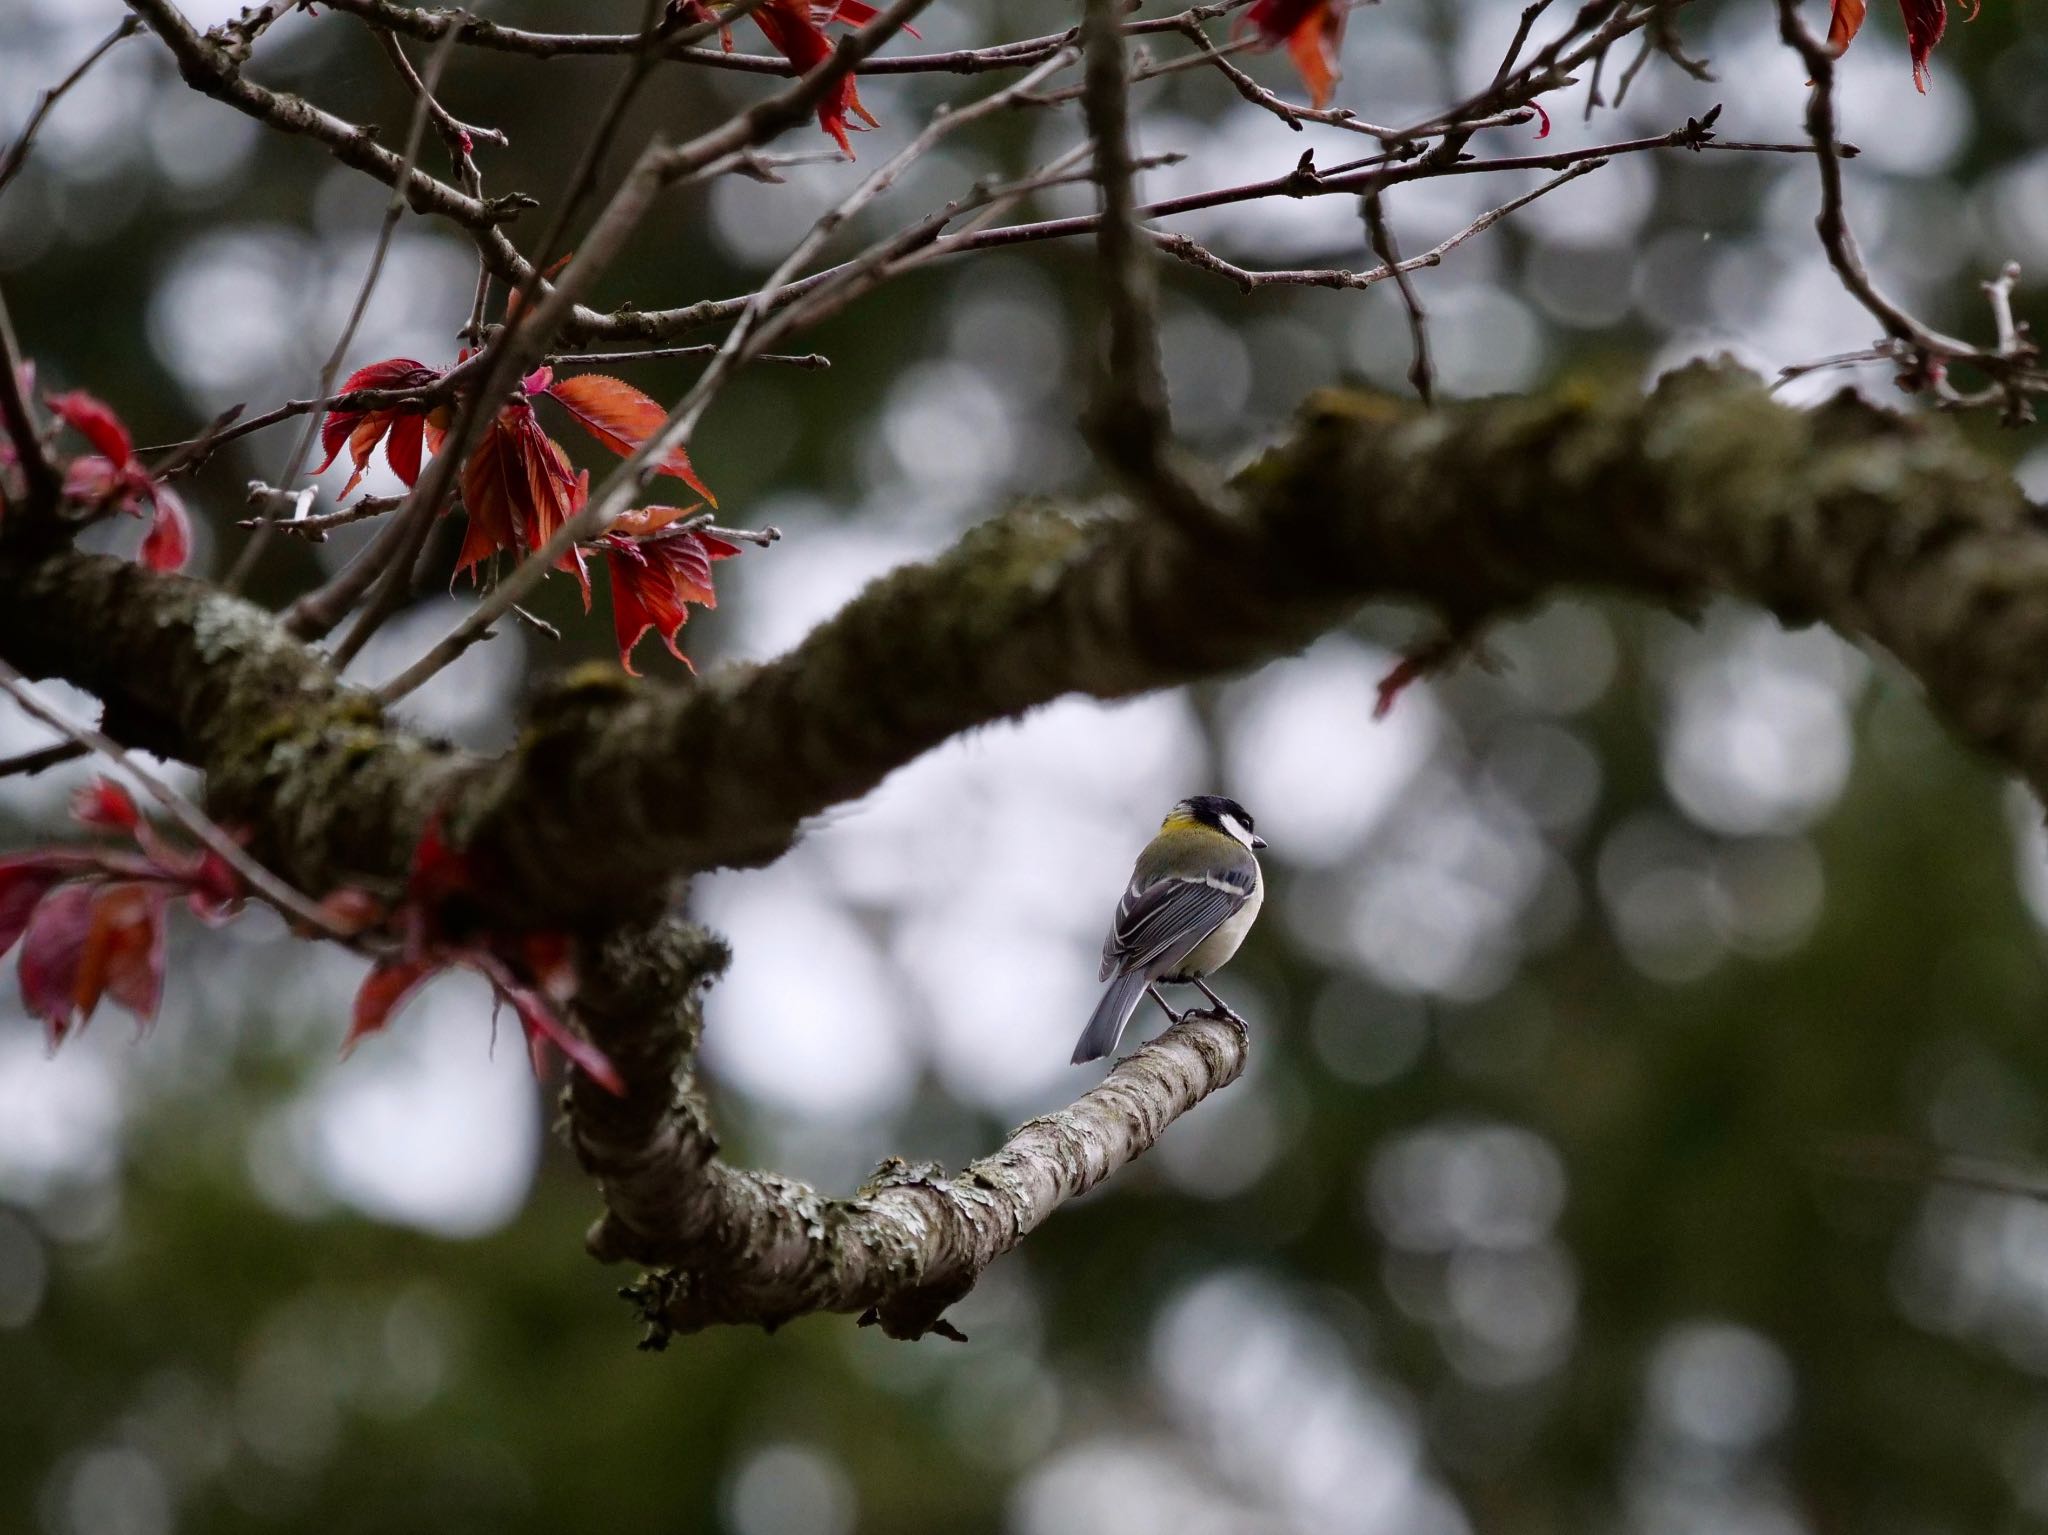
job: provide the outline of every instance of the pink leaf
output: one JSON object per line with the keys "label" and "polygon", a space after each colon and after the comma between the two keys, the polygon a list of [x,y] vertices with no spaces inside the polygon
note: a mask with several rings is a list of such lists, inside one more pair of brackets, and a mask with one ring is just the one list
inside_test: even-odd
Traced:
{"label": "pink leaf", "polygon": [[133,798],[124,787],[106,777],[98,777],[91,783],[80,788],[71,796],[70,813],[80,824],[96,829],[133,833],[141,822],[141,813]]}
{"label": "pink leaf", "polygon": [[438,962],[385,959],[377,962],[364,980],[355,1000],[350,1031],[343,1045],[342,1053],[345,1058],[364,1036],[382,1030],[391,1016],[421,984],[442,968]]}
{"label": "pink leaf", "polygon": [[144,565],[153,570],[171,572],[181,570],[189,560],[191,552],[191,531],[189,521],[179,499],[167,490],[158,488],[155,494],[155,511],[150,527],[141,544],[139,556]]}
{"label": "pink leaf", "polygon": [[126,467],[133,457],[132,441],[126,428],[110,408],[97,398],[83,391],[71,391],[46,397],[46,403],[51,411],[86,438],[94,448],[117,468]]}

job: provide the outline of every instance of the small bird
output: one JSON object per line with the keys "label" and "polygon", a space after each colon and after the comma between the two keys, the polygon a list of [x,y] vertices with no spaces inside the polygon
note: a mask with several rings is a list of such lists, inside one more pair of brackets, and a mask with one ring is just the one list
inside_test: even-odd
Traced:
{"label": "small bird", "polygon": [[1203,980],[1233,957],[1260,910],[1264,896],[1261,870],[1253,850],[1267,846],[1255,833],[1253,818],[1238,802],[1223,796],[1197,795],[1176,803],[1136,862],[1130,883],[1119,902],[1103,952],[1100,979],[1111,982],[1078,1042],[1071,1060],[1078,1065],[1111,1053],[1142,996],[1148,992],[1176,1024],[1190,1014],[1176,1013],[1157,989],[1158,983],[1196,985],[1214,1006],[1210,1015],[1243,1022]]}

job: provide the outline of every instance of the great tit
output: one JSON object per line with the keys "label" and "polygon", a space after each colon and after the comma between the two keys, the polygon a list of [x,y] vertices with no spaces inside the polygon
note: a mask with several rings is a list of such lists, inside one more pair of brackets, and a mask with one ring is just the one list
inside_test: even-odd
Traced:
{"label": "great tit", "polygon": [[1099,1059],[1113,1050],[1137,1004],[1148,991],[1175,1023],[1182,1019],[1157,990],[1158,983],[1197,985],[1213,1005],[1216,1016],[1242,1022],[1203,980],[1233,957],[1260,910],[1264,895],[1261,871],[1253,850],[1267,845],[1254,831],[1253,817],[1234,799],[1201,794],[1177,802],[1162,823],[1159,832],[1139,856],[1104,945],[1099,979],[1111,982],[1074,1049],[1074,1064]]}

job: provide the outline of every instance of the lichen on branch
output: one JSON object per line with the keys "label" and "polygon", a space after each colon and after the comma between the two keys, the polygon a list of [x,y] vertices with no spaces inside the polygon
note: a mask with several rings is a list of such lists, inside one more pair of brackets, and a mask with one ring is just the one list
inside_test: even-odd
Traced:
{"label": "lichen on branch", "polygon": [[1145,1150],[1172,1119],[1241,1070],[1244,1042],[1224,1025],[1183,1024],[1123,1064],[1071,1109],[1021,1128],[999,1152],[958,1174],[892,1164],[850,1200],[726,1164],[690,1075],[702,992],[724,965],[722,944],[664,913],[692,871],[777,857],[810,816],[862,795],[897,767],[956,734],[1076,692],[1108,699],[1250,666],[1301,646],[1372,598],[1418,601],[1459,637],[1567,587],[1618,591],[1684,610],[1726,594],[1888,649],[1961,733],[2048,789],[2048,524],[2008,475],[1943,418],[1903,417],[1846,396],[1811,412],[1781,406],[1751,374],[1724,363],[1682,369],[1649,394],[1568,386],[1545,397],[1463,403],[1425,412],[1372,394],[1325,393],[1235,479],[1236,510],[1199,534],[1121,503],[1024,506],[990,519],[934,559],[884,576],[774,663],[715,669],[694,686],[654,688],[607,670],[571,672],[541,690],[516,749],[486,762],[403,731],[262,611],[182,577],[0,537],[0,656],[31,676],[62,676],[105,700],[109,734],[201,767],[210,811],[252,831],[251,851],[304,891],[397,880],[435,815],[477,871],[482,921],[582,934],[578,1019],[619,1070],[624,1096],[571,1087],[570,1137],[607,1199],[592,1251],[662,1270],[639,1294],[656,1334],[725,1322],[777,1323],[812,1310],[867,1311],[890,1333],[917,1336],[1053,1209]]}

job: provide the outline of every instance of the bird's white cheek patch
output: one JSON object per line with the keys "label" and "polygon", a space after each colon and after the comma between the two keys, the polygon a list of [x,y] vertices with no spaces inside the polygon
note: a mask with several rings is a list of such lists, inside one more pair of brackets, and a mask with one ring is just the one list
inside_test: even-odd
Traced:
{"label": "bird's white cheek patch", "polygon": [[1249,848],[1254,844],[1252,834],[1233,814],[1225,813],[1220,817],[1224,827],[1230,835]]}

